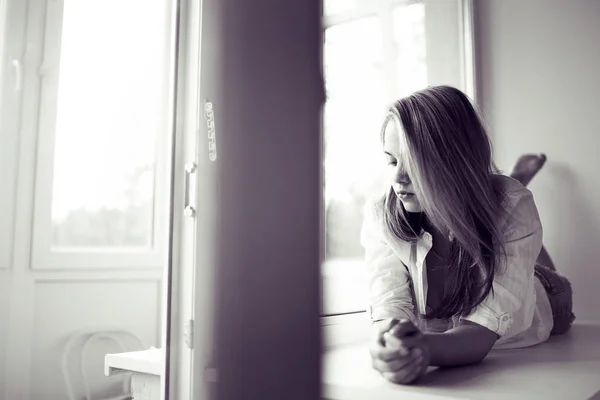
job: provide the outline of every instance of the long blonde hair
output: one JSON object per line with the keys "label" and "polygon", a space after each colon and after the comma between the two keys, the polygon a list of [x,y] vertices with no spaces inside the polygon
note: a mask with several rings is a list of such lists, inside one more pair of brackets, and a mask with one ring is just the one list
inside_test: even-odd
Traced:
{"label": "long blonde hair", "polygon": [[[443,298],[440,306],[427,314],[426,318],[448,318],[459,315],[465,316],[472,312],[492,290],[492,284],[499,265],[498,255],[504,254],[501,235],[498,224],[503,194],[496,189],[493,183],[493,175],[499,173],[492,159],[491,143],[478,112],[467,96],[457,89],[449,86],[435,86],[415,93],[393,103],[381,131],[382,143],[387,123],[400,123],[404,131],[408,150],[407,166],[411,172],[410,177],[428,223],[444,234],[452,238]],[[411,219],[391,187],[380,203],[386,227],[395,236],[404,241],[416,240],[421,231]]]}

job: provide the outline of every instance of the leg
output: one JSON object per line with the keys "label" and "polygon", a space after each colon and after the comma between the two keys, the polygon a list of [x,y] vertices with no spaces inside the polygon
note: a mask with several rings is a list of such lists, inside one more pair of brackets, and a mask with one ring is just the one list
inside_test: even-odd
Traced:
{"label": "leg", "polygon": [[[564,277],[559,275],[546,249],[543,245],[536,261],[535,274],[540,280],[542,284],[545,288],[550,302],[553,314],[554,324],[551,334],[556,335],[565,333],[570,330],[575,317],[572,311],[573,307],[572,302],[572,290],[570,282]],[[543,166],[546,160],[546,155],[525,154],[519,158],[510,176],[517,180],[526,186]]]}
{"label": "leg", "polygon": [[554,325],[550,335],[556,335],[563,334],[569,331],[575,318],[573,311],[573,295],[570,282],[564,277],[546,267],[539,265],[535,265],[535,274],[538,278],[546,290],[551,307],[553,316]]}
{"label": "leg", "polygon": [[534,154],[525,154],[520,157],[514,167],[510,175],[513,178],[519,181],[523,186],[527,186],[529,183],[537,173],[542,168],[546,161],[546,155],[542,153],[538,155]]}
{"label": "leg", "polygon": [[[510,176],[517,180],[526,187],[528,184],[544,165],[547,158],[545,154],[542,153],[538,155],[532,154],[523,154],[517,161]],[[542,247],[541,251],[537,259],[536,263],[547,267],[556,272],[555,266],[550,257],[545,247]]]}
{"label": "leg", "polygon": [[537,258],[536,263],[536,264],[544,266],[552,270],[552,271],[556,271],[556,268],[550,257],[549,253],[547,251],[543,245],[540,252],[540,253]]}

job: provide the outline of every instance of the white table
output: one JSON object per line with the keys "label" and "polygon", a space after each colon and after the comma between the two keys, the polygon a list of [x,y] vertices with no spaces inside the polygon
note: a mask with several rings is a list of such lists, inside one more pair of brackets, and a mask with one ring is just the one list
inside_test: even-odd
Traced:
{"label": "white table", "polygon": [[325,353],[323,361],[323,397],[327,399],[361,400],[436,399],[526,399],[563,400],[600,399],[600,322],[576,322],[569,334],[551,337],[546,343],[525,349],[492,351],[481,364],[446,370],[432,368],[418,385],[410,386],[397,385],[386,381],[372,369],[367,344],[348,345]]}
{"label": "white table", "polygon": [[129,373],[132,375],[131,384],[131,393],[134,400],[160,400],[160,385],[164,367],[163,357],[164,359],[163,350],[153,348],[148,350],[133,352],[113,354],[107,354],[105,357],[105,375],[110,376],[116,374]]}

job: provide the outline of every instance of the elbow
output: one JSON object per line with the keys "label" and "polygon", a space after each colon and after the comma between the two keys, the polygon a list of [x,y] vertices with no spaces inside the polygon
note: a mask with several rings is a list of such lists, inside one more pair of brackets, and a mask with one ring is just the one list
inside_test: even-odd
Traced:
{"label": "elbow", "polygon": [[467,360],[467,364],[477,364],[481,362],[486,358],[493,347],[495,343],[499,337],[499,335],[490,331],[485,332],[485,333],[477,335],[473,338],[473,342],[472,351],[468,354],[470,359]]}
{"label": "elbow", "polygon": [[[465,352],[465,357],[462,361],[462,365],[474,365],[482,362],[487,357],[493,346],[496,340],[491,341],[489,338],[478,337],[473,341],[474,343],[470,351]],[[499,336],[493,335],[497,338]]]}
{"label": "elbow", "polygon": [[472,324],[466,324],[440,334],[430,336],[430,348],[432,352],[432,365],[442,367],[456,367],[476,364],[481,362],[486,358],[493,346],[499,336],[495,333],[485,328]]}
{"label": "elbow", "polygon": [[487,356],[488,355],[490,350],[491,350],[491,346],[490,348],[486,348],[478,349],[478,351],[472,353],[471,355],[471,359],[466,361],[465,365],[473,365],[481,363]]}

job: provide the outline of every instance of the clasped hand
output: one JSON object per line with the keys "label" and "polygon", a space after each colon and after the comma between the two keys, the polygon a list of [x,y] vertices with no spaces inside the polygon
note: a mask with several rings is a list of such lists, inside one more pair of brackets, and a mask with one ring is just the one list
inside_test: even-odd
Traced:
{"label": "clasped hand", "polygon": [[397,384],[409,384],[414,382],[425,373],[429,365],[430,358],[429,347],[423,333],[408,319],[397,320],[391,319],[377,322],[373,325],[374,335],[370,351],[372,359],[372,366],[386,379]]}

